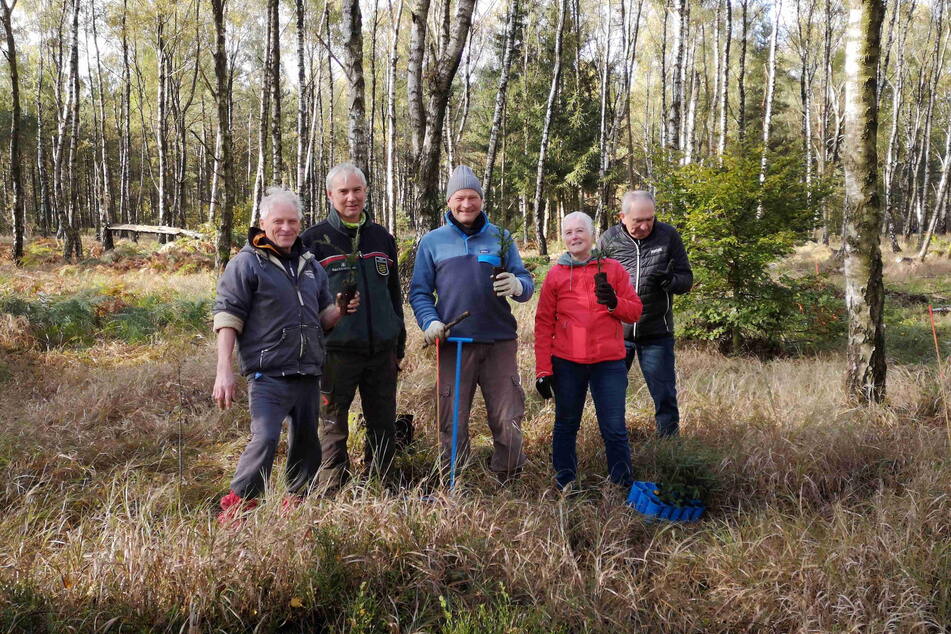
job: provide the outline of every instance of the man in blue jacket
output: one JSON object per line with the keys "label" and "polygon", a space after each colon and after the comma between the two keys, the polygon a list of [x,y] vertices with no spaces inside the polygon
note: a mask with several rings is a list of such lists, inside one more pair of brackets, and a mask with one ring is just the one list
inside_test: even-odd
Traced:
{"label": "man in blue jacket", "polygon": [[[509,232],[490,223],[484,210],[482,186],[469,167],[459,165],[448,182],[446,224],[424,235],[418,246],[409,299],[417,321],[428,343],[443,342],[450,334],[445,324],[467,310],[472,315],[452,329],[451,336],[474,339],[462,347],[459,396],[458,460],[465,460],[469,450],[468,419],[476,384],[481,387],[494,446],[489,467],[502,481],[518,473],[525,460],[520,426],[524,413],[524,397],[517,365],[517,325],[507,298],[520,302],[529,301],[534,289],[531,274],[525,269],[516,246]],[[453,395],[456,360],[456,345],[444,345],[440,351],[438,407],[443,465],[448,465],[451,451]],[[493,267],[503,269],[493,276]]]}
{"label": "man in blue jacket", "polygon": [[[309,251],[304,251],[300,240],[301,204],[296,194],[273,186],[261,200],[261,228],[250,227],[248,243],[231,259],[219,280],[213,312],[217,344],[217,369],[213,397],[221,409],[231,407],[236,386],[232,362],[233,345],[238,344],[241,372],[248,378],[251,419],[251,439],[240,458],[228,494],[221,499],[219,521],[224,524],[234,523],[240,510],[254,507],[267,482],[285,418],[289,418],[287,461],[287,487],[292,496],[284,501],[293,505],[309,490],[322,460],[316,431],[318,383],[323,367],[325,352],[324,333],[338,323],[343,313],[330,294],[327,275]],[[359,305],[358,296],[342,308],[353,314]]]}

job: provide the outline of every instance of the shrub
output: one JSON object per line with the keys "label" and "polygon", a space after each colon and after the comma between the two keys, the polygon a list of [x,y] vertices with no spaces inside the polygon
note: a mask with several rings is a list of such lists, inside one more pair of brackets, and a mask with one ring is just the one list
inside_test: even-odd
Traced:
{"label": "shrub", "polygon": [[744,340],[760,338],[771,341],[785,330],[798,309],[794,291],[786,280],[772,278],[770,265],[793,251],[794,246],[805,240],[814,223],[819,203],[828,189],[824,186],[805,186],[800,158],[796,156],[776,156],[771,159],[770,169],[763,183],[759,181],[759,153],[742,150],[724,157],[721,164],[676,166],[663,169],[657,183],[660,208],[666,210],[681,232],[690,257],[694,273],[694,288],[684,299],[683,334],[690,338],[725,341],[738,353]]}
{"label": "shrub", "polygon": [[658,483],[658,496],[664,503],[676,506],[683,506],[693,500],[699,500],[705,504],[719,488],[719,480],[716,470],[722,458],[713,448],[706,446],[694,439],[684,437],[656,438],[645,447],[646,470],[649,480]]}

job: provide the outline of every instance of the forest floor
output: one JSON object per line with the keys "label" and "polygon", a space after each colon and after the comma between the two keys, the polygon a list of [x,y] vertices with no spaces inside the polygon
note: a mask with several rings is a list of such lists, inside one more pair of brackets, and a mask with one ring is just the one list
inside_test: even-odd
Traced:
{"label": "forest floor", "polygon": [[[564,497],[553,488],[548,454],[554,406],[528,390],[524,428],[528,463],[521,479],[501,487],[483,467],[492,446],[480,397],[473,410],[474,458],[451,495],[434,486],[433,361],[407,308],[408,344],[398,408],[417,417],[416,451],[398,457],[404,488],[359,478],[331,498],[313,496],[289,515],[280,511],[281,478],[273,477],[274,489],[238,530],[219,528],[214,513],[249,434],[245,390],[232,410],[219,413],[210,401],[215,365],[208,315],[215,283],[206,258],[171,248],[154,255],[124,243],[117,254],[67,266],[52,253],[52,244],[37,243],[24,268],[0,267],[0,631],[442,631],[446,632],[587,631],[942,631],[951,623],[951,433],[948,421],[951,383],[937,363],[926,305],[951,305],[951,259],[936,257],[923,264],[897,263],[887,254],[888,397],[882,406],[855,406],[844,398],[844,339],[822,350],[771,358],[725,357],[707,345],[681,343],[677,350],[682,433],[716,454],[718,486],[706,516],[694,525],[647,521],[624,503],[625,493],[604,482],[603,446],[589,404],[579,439],[581,487]],[[637,476],[649,477],[654,450],[652,404],[637,370],[632,372],[627,415]],[[519,362],[524,386],[533,384],[532,302],[514,308],[520,325]],[[825,247],[809,244],[782,265],[807,274],[818,265],[842,288]],[[941,355],[951,355],[951,314],[937,313]],[[359,465],[362,436],[355,416],[350,455]],[[282,443],[274,476],[284,466]]]}

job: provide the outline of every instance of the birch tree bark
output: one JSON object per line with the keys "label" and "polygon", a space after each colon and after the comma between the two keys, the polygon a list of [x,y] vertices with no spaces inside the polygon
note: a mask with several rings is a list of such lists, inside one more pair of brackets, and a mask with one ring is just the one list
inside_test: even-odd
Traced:
{"label": "birch tree bark", "polygon": [[849,321],[846,391],[854,398],[866,402],[879,402],[885,397],[886,377],[883,322],[884,293],[879,236],[882,212],[878,189],[876,136],[878,124],[876,75],[880,54],[881,27],[884,16],[884,6],[881,0],[849,0],[845,52],[846,89],[845,100],[845,141],[847,150],[843,154],[846,202],[845,263],[846,303]]}
{"label": "birch tree bark", "polygon": [[280,56],[279,5],[279,0],[268,0],[269,40],[269,57],[268,87],[273,108],[271,126],[272,172],[271,177],[273,183],[279,184],[283,183],[282,166],[283,153],[282,138],[281,89]]}
{"label": "birch tree bark", "polygon": [[341,4],[344,47],[343,63],[346,71],[349,88],[348,117],[348,139],[350,160],[370,178],[368,159],[369,155],[366,122],[365,93],[365,82],[363,68],[363,51],[362,16],[358,0],[342,0]]}
{"label": "birch tree bark", "polygon": [[489,135],[485,169],[482,181],[485,197],[485,207],[491,208],[492,181],[501,128],[507,102],[507,90],[514,48],[515,34],[519,27],[519,0],[510,0],[509,10],[506,19],[505,36],[500,76],[496,97],[492,122]]}
{"label": "birch tree bark", "polygon": [[405,2],[401,0],[394,20],[392,16],[392,2],[390,2],[390,13],[392,22],[388,69],[387,90],[387,108],[386,155],[387,229],[391,234],[395,234],[397,201],[395,164],[396,156],[396,76],[399,57],[399,31]]}
{"label": "birch tree bark", "polygon": [[104,89],[98,35],[96,10],[93,6],[91,18],[94,45],[96,56],[97,86],[98,98],[97,104],[100,124],[99,131],[100,176],[102,185],[100,189],[99,212],[99,219],[100,241],[104,250],[110,250],[114,248],[112,232],[107,229],[113,222],[114,214],[113,204],[111,171],[109,167],[109,155],[105,133],[106,123]]}
{"label": "birch tree bark", "polygon": [[21,110],[16,44],[14,38],[12,22],[12,13],[18,1],[14,0],[8,4],[8,0],[0,0],[0,21],[4,27],[6,42],[5,56],[9,65],[11,88],[11,120],[9,156],[10,160],[11,206],[11,219],[14,236],[12,256],[13,261],[19,264],[23,257],[24,251],[24,201],[20,147]]}
{"label": "birch tree bark", "polygon": [[556,29],[554,68],[552,70],[552,79],[546,107],[544,123],[542,129],[536,175],[534,198],[534,203],[536,238],[540,255],[548,255],[545,231],[545,221],[543,192],[545,164],[548,146],[551,125],[555,112],[556,103],[561,77],[563,37],[566,9],[565,4],[566,0],[559,0],[558,23]]}
{"label": "birch tree bark", "polygon": [[170,63],[165,32],[167,17],[160,13],[156,17],[156,55],[158,67],[156,102],[157,113],[155,127],[155,138],[158,157],[158,225],[170,226],[172,221],[169,217],[168,166],[168,124],[167,120],[168,100],[169,67]]}
{"label": "birch tree bark", "polygon": [[717,155],[722,157],[725,151],[728,127],[729,93],[729,82],[730,54],[732,34],[732,0],[725,0],[725,17],[723,50],[721,70],[722,74],[721,82],[720,105],[718,128],[718,140]]}
{"label": "birch tree bark", "polygon": [[216,269],[223,271],[230,258],[234,197],[234,178],[232,161],[231,88],[226,41],[225,11],[226,0],[211,0],[215,29],[215,39],[214,60],[216,84],[215,96],[217,104],[217,134],[220,144],[215,162],[219,184],[217,189],[218,215],[218,222],[216,234]]}
{"label": "birch tree bark", "polygon": [[746,60],[748,41],[748,8],[749,0],[741,0],[741,33],[738,74],[737,81],[738,96],[737,115],[737,123],[738,129],[737,136],[741,143],[745,141],[746,127],[746,87],[745,83],[746,69]]}
{"label": "birch tree bark", "polygon": [[268,125],[270,109],[271,85],[270,79],[272,50],[270,45],[271,37],[270,31],[271,27],[270,16],[267,21],[267,40],[269,44],[266,48],[266,52],[262,72],[263,84],[260,99],[258,122],[258,147],[257,166],[252,197],[251,225],[257,224],[260,216],[260,202],[265,186],[267,153],[268,149]]}
{"label": "birch tree bark", "polygon": [[295,6],[297,41],[298,89],[296,164],[296,190],[301,199],[304,216],[309,219],[311,215],[311,204],[306,178],[307,172],[308,122],[309,94],[306,72],[305,43],[305,35],[306,21],[304,0],[295,0]]}
{"label": "birch tree bark", "polygon": [[769,43],[769,54],[767,66],[767,76],[766,93],[764,99],[764,113],[762,133],[762,149],[759,182],[764,183],[767,167],[767,155],[771,132],[772,118],[772,111],[776,79],[776,54],[780,17],[782,5],[781,0],[777,0],[773,7],[772,28]]}
{"label": "birch tree bark", "polygon": [[470,29],[475,0],[458,0],[449,41],[440,55],[434,59],[433,66],[426,71],[428,100],[424,111],[422,105],[422,67],[426,36],[426,23],[430,0],[419,0],[412,16],[413,23],[410,42],[407,85],[416,174],[414,189],[412,216],[418,238],[428,229],[437,228],[442,204],[438,190],[439,184],[439,168],[445,118],[452,82],[456,74]]}
{"label": "birch tree bark", "polygon": [[675,23],[674,64],[672,69],[671,86],[671,98],[669,108],[666,112],[667,116],[667,135],[666,144],[668,148],[677,151],[681,148],[682,114],[686,37],[689,20],[689,0],[674,0],[675,12]]}

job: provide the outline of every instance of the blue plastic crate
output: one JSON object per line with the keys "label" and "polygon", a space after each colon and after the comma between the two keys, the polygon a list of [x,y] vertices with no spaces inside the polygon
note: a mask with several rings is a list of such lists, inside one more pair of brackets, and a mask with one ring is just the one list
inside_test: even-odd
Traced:
{"label": "blue plastic crate", "polygon": [[698,500],[692,500],[689,505],[680,507],[667,504],[661,501],[654,492],[657,488],[657,483],[638,481],[633,483],[626,503],[644,515],[672,521],[691,522],[699,520],[705,509],[704,505]]}

